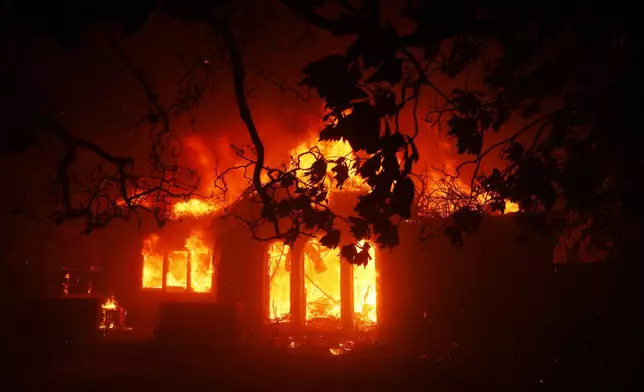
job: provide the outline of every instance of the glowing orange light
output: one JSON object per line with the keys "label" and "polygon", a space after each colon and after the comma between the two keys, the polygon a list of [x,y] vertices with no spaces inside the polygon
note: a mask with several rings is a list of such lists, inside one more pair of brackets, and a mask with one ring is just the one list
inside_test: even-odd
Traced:
{"label": "glowing orange light", "polygon": [[290,313],[290,307],[291,303],[290,298],[290,247],[280,242],[275,242],[269,246],[268,253],[268,271],[269,305],[269,318],[273,321],[283,321],[287,320]]}
{"label": "glowing orange light", "polygon": [[[376,261],[375,248],[371,243],[369,249],[370,261],[364,266],[354,266],[354,285],[353,289],[355,322],[358,327],[368,327],[377,324],[377,304],[378,284],[379,280],[376,268]],[[359,250],[367,243],[363,240],[358,245]]]}

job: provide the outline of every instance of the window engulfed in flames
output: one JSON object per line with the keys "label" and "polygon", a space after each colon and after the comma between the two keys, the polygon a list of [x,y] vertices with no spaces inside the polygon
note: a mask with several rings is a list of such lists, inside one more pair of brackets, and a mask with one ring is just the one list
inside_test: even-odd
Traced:
{"label": "window engulfed in flames", "polygon": [[275,242],[269,246],[268,257],[268,279],[269,301],[269,318],[273,321],[286,321],[289,319],[291,302],[290,299],[290,277],[291,265],[290,250],[289,246],[279,242]]}
{"label": "window engulfed in flames", "polygon": [[[369,250],[370,260],[365,266],[354,266],[354,280],[353,284],[354,300],[354,310],[356,323],[358,327],[368,327],[377,324],[377,295],[379,288],[379,278],[375,263],[376,261],[375,246],[371,245]],[[357,247],[363,247],[366,241],[361,241]]]}
{"label": "window engulfed in flames", "polygon": [[168,254],[168,260],[167,285],[168,288],[178,288],[187,289],[188,256],[188,252],[184,251],[173,251]]}
{"label": "window engulfed in flames", "polygon": [[154,233],[143,241],[143,250],[142,248],[143,263],[142,284],[143,288],[160,289],[163,287],[163,254],[156,252],[157,245],[160,237]]}
{"label": "window engulfed in flames", "polygon": [[304,280],[306,304],[306,321],[312,321],[318,319],[339,319],[341,314],[341,267],[339,255],[337,250],[332,250],[322,247],[317,240],[313,239],[308,242],[304,248]]}
{"label": "window engulfed in flames", "polygon": [[[177,289],[186,290],[189,286],[191,292],[204,293],[211,292],[214,270],[212,249],[205,244],[197,234],[192,234],[185,242],[184,248],[167,252],[167,272],[165,277],[167,289]],[[158,235],[153,234],[144,240],[142,252],[143,260],[142,287],[146,289],[163,289],[164,256],[162,252],[158,250],[160,239]]]}
{"label": "window engulfed in flames", "polygon": [[[310,323],[339,320],[341,316],[341,261],[337,250],[329,250],[320,245],[318,241],[314,239],[308,242],[304,248],[304,280],[306,311],[306,320]],[[268,272],[269,318],[274,322],[280,322],[289,320],[291,299],[290,282],[290,274],[292,261],[289,247],[279,242],[275,242],[268,247]],[[367,328],[377,323],[377,313],[378,275],[375,262],[375,247],[372,246],[369,251],[371,258],[367,266],[355,266],[353,277],[354,315],[357,328]],[[364,247],[364,240],[357,246]]]}

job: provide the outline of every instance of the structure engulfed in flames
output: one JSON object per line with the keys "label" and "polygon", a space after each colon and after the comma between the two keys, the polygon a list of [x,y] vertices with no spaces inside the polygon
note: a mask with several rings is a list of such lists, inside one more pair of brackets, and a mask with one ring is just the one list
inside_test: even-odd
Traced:
{"label": "structure engulfed in flames", "polygon": [[[167,269],[165,273],[165,289],[181,289],[199,293],[212,292],[214,266],[212,249],[204,244],[196,233],[187,238],[183,249],[172,250],[165,253]],[[156,233],[145,238],[142,251],[143,261],[142,287],[148,289],[164,289],[164,254],[158,248],[160,238]]]}
{"label": "structure engulfed in flames", "polygon": [[[293,259],[293,249],[280,242],[271,243],[267,249],[268,293],[268,318],[273,322],[289,321],[291,314],[291,268],[294,262],[303,263],[305,318],[308,325],[322,320],[340,320],[342,312],[342,283],[341,274],[344,273],[338,250],[325,249],[316,239],[311,239],[304,246],[299,260]],[[187,238],[182,249],[161,249],[160,236],[153,234],[145,239],[142,250],[143,262],[142,287],[148,289],[176,289],[201,293],[211,292],[213,288],[213,252],[195,233]],[[333,163],[329,164],[325,183],[329,190],[330,201],[337,192],[366,192],[370,188],[357,173],[353,163],[358,159],[346,141],[318,142],[314,136],[290,151],[291,167],[299,169],[298,179],[308,182],[307,173],[321,157],[329,163],[343,158],[349,165],[349,178],[339,190],[333,183]],[[355,266],[347,270],[353,279],[352,295],[353,305],[353,318],[357,326],[364,328],[378,324],[377,310],[379,282],[375,248],[371,243],[369,249],[370,260],[366,266]],[[189,217],[198,218],[215,214],[223,208],[223,204],[209,200],[191,199],[174,204],[171,214],[177,218]],[[447,201],[449,205],[443,206],[426,205],[429,209],[439,211],[438,216],[444,216],[455,211],[459,207],[449,201],[449,194],[435,199]],[[205,146],[192,146],[205,168],[212,163],[213,157],[203,155]],[[424,193],[435,194],[431,180],[416,187]],[[505,212],[517,212],[518,205],[507,202]],[[467,186],[459,181],[451,186],[467,192]],[[231,195],[228,200],[237,200],[239,195]],[[360,249],[365,245],[364,241],[357,245]],[[335,355],[348,348],[343,346]]]}

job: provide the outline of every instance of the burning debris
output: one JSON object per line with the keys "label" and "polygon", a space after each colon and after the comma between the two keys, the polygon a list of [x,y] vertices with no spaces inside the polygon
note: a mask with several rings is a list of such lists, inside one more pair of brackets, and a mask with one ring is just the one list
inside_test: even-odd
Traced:
{"label": "burning debris", "polygon": [[128,329],[126,326],[126,322],[127,310],[119,305],[113,295],[107,299],[105,303],[101,305],[101,321],[99,328],[107,332],[108,329],[115,329],[124,330]]}
{"label": "burning debris", "polygon": [[355,342],[350,340],[343,342],[340,343],[336,346],[329,348],[329,351],[332,355],[337,356],[345,354],[351,351],[352,351],[355,346]]}

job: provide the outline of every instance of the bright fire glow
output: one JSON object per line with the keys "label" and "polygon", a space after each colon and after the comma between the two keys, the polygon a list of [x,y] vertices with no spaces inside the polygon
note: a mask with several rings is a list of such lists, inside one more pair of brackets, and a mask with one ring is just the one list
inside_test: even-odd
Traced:
{"label": "bright fire glow", "polygon": [[306,307],[306,320],[325,319],[339,319],[341,314],[341,268],[340,259],[337,250],[333,250],[327,249],[320,245],[317,240],[312,239],[304,246],[304,264]]}
{"label": "bright fire glow", "polygon": [[114,328],[114,323],[112,319],[108,320],[107,311],[116,310],[118,307],[118,302],[116,301],[114,296],[110,296],[101,306],[102,313],[102,317],[101,322],[99,326],[100,329],[110,329]]}
{"label": "bright fire glow", "polygon": [[[354,306],[355,322],[358,327],[366,327],[375,325],[377,322],[377,299],[379,280],[376,265],[375,245],[370,244],[369,253],[371,257],[366,266],[354,266]],[[364,240],[359,243],[358,248],[359,252],[366,242]]]}
{"label": "bright fire glow", "polygon": [[[311,240],[304,246],[304,279],[306,302],[306,321],[326,319],[334,320],[340,319],[341,311],[341,261],[337,250],[329,250],[320,245],[317,240]],[[290,313],[290,282],[291,260],[290,249],[278,241],[269,246],[268,253],[268,296],[269,316],[272,321],[287,321]],[[355,266],[353,279],[354,313],[356,324],[359,328],[367,328],[377,323],[377,300],[379,281],[376,265],[375,247],[371,246],[369,253],[371,258],[367,266]],[[365,245],[365,241],[360,241],[359,250]]]}
{"label": "bright fire glow", "polygon": [[[187,289],[189,279],[191,291],[201,293],[212,292],[214,268],[212,249],[205,244],[197,234],[192,234],[186,241],[183,249],[177,249],[167,253],[166,287],[173,289]],[[142,288],[163,289],[164,257],[162,252],[157,249],[160,239],[158,235],[152,234],[143,241],[143,273]]]}
{"label": "bright fire glow", "polygon": [[186,251],[180,251],[179,250],[168,253],[168,271],[166,279],[167,288],[187,288],[188,255]]}
{"label": "bright fire glow", "polygon": [[[337,141],[317,141],[317,134],[305,141],[289,152],[294,162],[294,166],[299,166],[300,170],[298,171],[297,176],[301,181],[308,182],[309,179],[307,175],[309,170],[319,157],[321,158],[320,153],[328,162],[342,158],[346,159],[349,167],[349,178],[344,184],[342,190],[347,191],[369,190],[368,186],[352,167],[357,158],[352,149],[349,143],[343,140]],[[331,191],[339,191],[333,178],[335,175],[331,170],[335,165],[335,163],[329,163],[327,167],[327,174],[324,182]]]}
{"label": "bright fire glow", "polygon": [[117,308],[118,304],[118,302],[116,301],[114,296],[112,296],[108,298],[104,304],[101,305],[102,309],[106,309],[113,310]]}
{"label": "bright fire glow", "polygon": [[[419,177],[413,177],[417,193],[415,201],[419,209],[418,214],[421,216],[437,216],[445,218],[448,217],[462,207],[471,206],[470,189],[468,185],[459,178],[452,178],[449,182],[444,181],[443,174],[436,172]],[[488,206],[491,199],[490,195],[485,193],[481,193],[475,196],[476,204],[480,206]],[[506,199],[504,213],[514,213],[519,212],[519,205]],[[447,165],[446,172],[456,172],[450,165]]]}
{"label": "bright fire glow", "polygon": [[159,289],[163,288],[163,258],[162,254],[157,252],[156,249],[159,239],[159,235],[152,234],[143,241],[143,247],[142,251],[143,261],[142,288]]}
{"label": "bright fire glow", "polygon": [[184,217],[199,217],[206,216],[212,214],[219,209],[213,204],[199,199],[192,198],[187,201],[174,204],[173,209],[173,217],[177,218]]}
{"label": "bright fire glow", "polygon": [[[293,161],[293,165],[300,168],[297,174],[298,179],[305,182],[309,181],[308,172],[318,158],[324,157],[328,161],[326,177],[324,182],[330,191],[329,198],[336,192],[346,191],[353,192],[368,192],[370,188],[353,167],[358,158],[352,149],[349,143],[343,140],[335,141],[317,141],[317,135],[314,135],[290,151],[290,155]],[[462,206],[455,204],[450,201],[455,199],[454,186],[461,195],[468,195],[470,187],[458,178],[449,186],[439,185],[442,174],[436,172],[423,183],[416,181],[417,190],[421,194],[426,196],[420,203],[421,210],[419,215],[427,215],[438,212],[440,216],[446,217]],[[338,189],[334,180],[335,174],[330,170],[336,165],[332,162],[339,158],[346,158],[349,168],[349,178],[343,185],[343,189]],[[514,213],[520,211],[517,203],[506,201],[505,213]],[[489,201],[489,194],[479,194],[476,199],[479,204],[484,205]],[[447,172],[452,165],[446,163]]]}
{"label": "bright fire glow", "polygon": [[185,246],[190,256],[190,266],[191,276],[190,280],[191,290],[195,292],[210,292],[212,289],[214,266],[213,265],[213,254],[211,249],[205,245],[201,239],[196,235],[191,235],[186,241]]}
{"label": "bright fire glow", "polygon": [[291,265],[290,250],[289,246],[279,242],[275,242],[269,246],[268,253],[268,263],[269,317],[271,321],[283,321],[287,320],[290,313],[290,277]]}
{"label": "bright fire glow", "polygon": [[516,203],[510,201],[506,201],[505,206],[505,213],[514,213],[519,212],[519,205]]}

